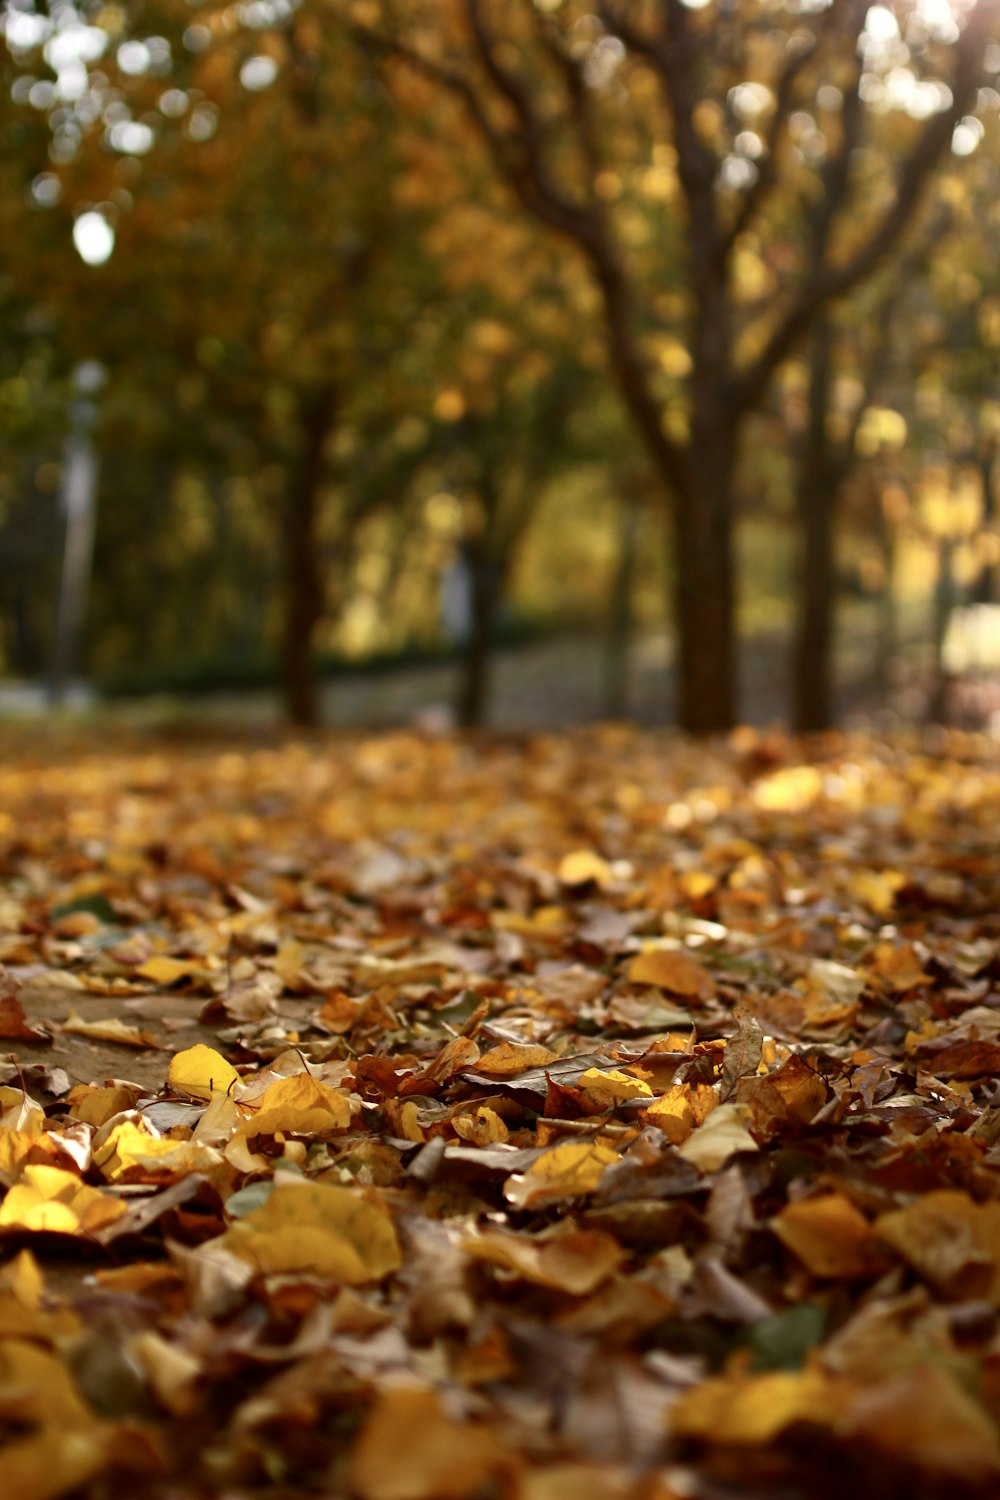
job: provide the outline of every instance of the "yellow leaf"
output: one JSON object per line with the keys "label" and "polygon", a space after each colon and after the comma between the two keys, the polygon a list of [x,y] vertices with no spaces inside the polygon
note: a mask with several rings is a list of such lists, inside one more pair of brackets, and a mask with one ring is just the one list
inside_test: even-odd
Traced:
{"label": "yellow leaf", "polygon": [[0,1129],[18,1132],[37,1140],[44,1134],[47,1122],[44,1111],[38,1103],[20,1089],[0,1087]]}
{"label": "yellow leaf", "polygon": [[61,1029],[66,1033],[139,1049],[157,1048],[161,1045],[155,1036],[136,1027],[130,1026],[115,1018],[87,1021],[73,1009],[66,1020],[61,1023]]}
{"label": "yellow leaf", "polygon": [[401,1265],[400,1248],[391,1217],[382,1204],[369,1200],[353,1189],[314,1181],[300,1185],[279,1183],[262,1206],[234,1223],[222,1237],[210,1243],[208,1251],[221,1246],[264,1273],[314,1273],[354,1285],[380,1280]]}
{"label": "yellow leaf", "polygon": [[27,1162],[35,1151],[35,1142],[19,1132],[0,1130],[0,1182],[13,1183],[20,1177]]}
{"label": "yellow leaf", "polygon": [[[80,1397],[65,1366],[53,1355],[28,1340],[6,1339],[0,1342],[0,1419],[5,1423],[72,1428],[92,1424],[94,1415]],[[3,1451],[6,1464],[6,1446]]]}
{"label": "yellow leaf", "polygon": [[[240,1171],[259,1170],[267,1165],[267,1158],[249,1150],[249,1142],[257,1138],[291,1135],[307,1135],[317,1139],[325,1139],[350,1125],[351,1113],[346,1094],[303,1073],[278,1079],[268,1086],[261,1098],[261,1108],[255,1113],[242,1118],[225,1150],[226,1160]],[[227,1102],[217,1095],[214,1103]]]}
{"label": "yellow leaf", "polygon": [[603,887],[611,883],[613,879],[613,873],[609,864],[592,850],[577,850],[569,853],[561,860],[558,869],[558,877],[561,883],[570,886],[576,886],[591,882]]}
{"label": "yellow leaf", "polygon": [[126,1212],[125,1203],[83,1183],[73,1173],[48,1165],[30,1164],[24,1168],[21,1180],[11,1188],[0,1207],[0,1228],[71,1234],[90,1234],[112,1222]]}
{"label": "yellow leaf", "polygon": [[106,1431],[96,1425],[89,1429],[43,1429],[5,1444],[3,1450],[3,1482],[5,1494],[13,1500],[51,1500],[77,1490],[106,1466],[111,1456],[111,1441]]}
{"label": "yellow leaf", "polygon": [[274,1081],[263,1094],[259,1111],[246,1119],[238,1132],[248,1138],[286,1133],[300,1134],[323,1138],[348,1127],[351,1121],[351,1111],[346,1095],[339,1090],[314,1078],[305,1072]]}
{"label": "yellow leaf", "polygon": [[435,1390],[399,1385],[382,1391],[362,1430],[349,1462],[349,1489],[363,1500],[461,1500],[482,1492],[491,1480],[511,1465],[504,1448],[488,1428],[448,1417]]}
{"label": "yellow leaf", "polygon": [[94,1150],[94,1163],[106,1178],[115,1181],[131,1173],[158,1176],[165,1174],[182,1175],[192,1172],[209,1172],[220,1165],[222,1158],[218,1152],[202,1144],[155,1136],[131,1120],[123,1120],[109,1134],[101,1146]]}
{"label": "yellow leaf", "polygon": [[451,1121],[452,1127],[460,1138],[482,1146],[505,1142],[509,1139],[509,1131],[503,1119],[493,1110],[487,1106],[480,1106],[475,1112],[456,1116]]}
{"label": "yellow leaf", "polygon": [[719,1105],[719,1099],[714,1089],[708,1084],[678,1084],[673,1086],[648,1106],[641,1116],[645,1121],[656,1126],[664,1132],[671,1143],[679,1144],[690,1136],[695,1126],[701,1123]]}
{"label": "yellow leaf", "polygon": [[29,1341],[13,1338],[0,1341],[0,1422],[5,1430],[2,1458],[2,1489],[8,1500],[49,1500],[75,1489],[104,1467],[110,1456],[111,1430],[100,1422],[81,1399],[64,1365],[56,1357]]}
{"label": "yellow leaf", "polygon": [[809,1367],[797,1372],[774,1372],[755,1376],[729,1375],[709,1380],[681,1395],[671,1412],[671,1429],[675,1436],[736,1445],[762,1445],[770,1442],[792,1424],[806,1422],[830,1428],[848,1399],[849,1387],[817,1368]]}
{"label": "yellow leaf", "polygon": [[878,916],[887,918],[894,908],[897,893],[906,883],[905,876],[901,872],[893,870],[875,871],[862,868],[852,872],[847,882],[847,890]]}
{"label": "yellow leaf", "polygon": [[611,1108],[618,1103],[637,1098],[652,1098],[652,1091],[646,1083],[635,1077],[619,1070],[604,1071],[592,1067],[581,1074],[576,1086],[583,1090],[592,1101],[604,1108]]}
{"label": "yellow leaf", "polygon": [[624,1253],[617,1241],[601,1231],[568,1229],[545,1237],[534,1238],[498,1229],[486,1229],[466,1240],[463,1246],[470,1257],[515,1272],[529,1281],[577,1296],[584,1296],[595,1290],[621,1265]]}
{"label": "yellow leaf", "polygon": [[498,930],[509,931],[527,937],[556,937],[565,931],[568,922],[567,913],[562,907],[555,905],[539,906],[531,915],[507,910],[496,910],[490,913],[490,924]]}
{"label": "yellow leaf", "polygon": [[606,1167],[620,1159],[618,1153],[602,1142],[573,1141],[554,1147],[543,1154],[524,1175],[516,1174],[507,1179],[504,1189],[505,1197],[518,1207],[533,1206],[588,1194],[597,1187]]}
{"label": "yellow leaf", "polygon": [[724,1104],[718,1106],[677,1150],[703,1173],[717,1171],[735,1152],[756,1151],[760,1149],[744,1123],[749,1117],[749,1110],[741,1104]]}
{"label": "yellow leaf", "polygon": [[30,1311],[35,1311],[40,1307],[44,1286],[44,1279],[37,1261],[30,1251],[25,1249],[6,1265],[0,1275],[0,1279],[21,1306]]}
{"label": "yellow leaf", "polygon": [[173,1056],[168,1067],[167,1080],[173,1088],[196,1099],[210,1100],[215,1093],[226,1094],[239,1080],[239,1074],[217,1051],[200,1043]]}
{"label": "yellow leaf", "polygon": [[772,1220],[772,1229],[814,1276],[842,1279],[864,1276],[873,1270],[872,1235],[870,1224],[849,1199],[839,1193],[828,1193],[790,1204]]}
{"label": "yellow leaf", "polygon": [[70,1092],[67,1100],[74,1119],[99,1127],[118,1114],[133,1108],[139,1091],[124,1085],[102,1087],[79,1085]]}
{"label": "yellow leaf", "polygon": [[287,989],[294,989],[298,986],[306,961],[306,950],[304,945],[293,939],[282,943],[276,952],[273,964],[274,969],[281,979]]}
{"label": "yellow leaf", "polygon": [[629,965],[628,978],[631,983],[656,986],[673,995],[699,1000],[707,998],[714,992],[714,984],[708,971],[696,960],[678,949],[651,948],[637,955]]}
{"label": "yellow leaf", "polygon": [[195,1385],[202,1372],[202,1363],[197,1357],[175,1344],[168,1342],[153,1330],[145,1330],[133,1336],[128,1346],[129,1354],[137,1360],[157,1398],[174,1416],[186,1416],[199,1401]]}
{"label": "yellow leaf", "polygon": [[168,986],[193,975],[203,977],[205,973],[204,966],[199,963],[181,960],[162,955],[156,955],[135,968],[135,974],[156,984]]}
{"label": "yellow leaf", "polygon": [[558,1055],[542,1045],[501,1042],[481,1055],[475,1065],[475,1071],[495,1078],[511,1078],[529,1069],[546,1067],[558,1061]]}

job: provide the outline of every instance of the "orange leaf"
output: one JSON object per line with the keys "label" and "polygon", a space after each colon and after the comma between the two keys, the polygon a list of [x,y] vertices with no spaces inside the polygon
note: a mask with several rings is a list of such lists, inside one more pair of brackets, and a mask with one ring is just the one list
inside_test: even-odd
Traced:
{"label": "orange leaf", "polygon": [[813,1275],[842,1279],[866,1276],[872,1272],[877,1260],[872,1253],[872,1232],[869,1223],[849,1199],[838,1193],[829,1193],[790,1204],[772,1221],[772,1229]]}
{"label": "orange leaf", "polygon": [[714,991],[714,982],[704,966],[684,952],[675,949],[651,948],[637,955],[629,965],[628,978],[631,983],[656,986],[674,995],[700,1000],[708,998]]}
{"label": "orange leaf", "polygon": [[436,1391],[411,1385],[391,1387],[382,1391],[360,1434],[349,1463],[349,1488],[364,1500],[461,1500],[479,1493],[493,1480],[512,1465],[506,1449],[488,1428],[448,1416]]}

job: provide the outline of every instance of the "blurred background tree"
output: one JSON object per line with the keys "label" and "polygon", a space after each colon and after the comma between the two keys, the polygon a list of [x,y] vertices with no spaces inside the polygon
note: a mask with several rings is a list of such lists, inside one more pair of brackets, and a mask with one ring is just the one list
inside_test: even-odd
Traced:
{"label": "blurred background tree", "polygon": [[470,725],[489,718],[491,654],[520,618],[583,630],[581,650],[605,655],[603,708],[626,712],[635,633],[656,629],[656,596],[666,579],[677,719],[689,731],[725,729],[738,714],[737,644],[741,629],[778,628],[789,635],[786,707],[799,728],[824,728],[837,712],[836,652],[856,628],[852,596],[871,595],[883,623],[861,646],[885,680],[920,598],[939,710],[948,624],[958,603],[991,601],[997,539],[992,476],[997,432],[995,232],[999,50],[992,4],[919,0],[882,5],[766,0],[605,0],[252,0],[240,5],[152,0],[133,6],[7,0],[0,8],[0,214],[0,602],[6,671],[39,676],[52,659],[74,369],[96,359],[106,372],[95,436],[101,459],[95,573],[83,667],[101,682],[245,681],[279,671],[288,716],[303,725],[318,721],[317,664],[399,650],[457,650],[456,718]]}

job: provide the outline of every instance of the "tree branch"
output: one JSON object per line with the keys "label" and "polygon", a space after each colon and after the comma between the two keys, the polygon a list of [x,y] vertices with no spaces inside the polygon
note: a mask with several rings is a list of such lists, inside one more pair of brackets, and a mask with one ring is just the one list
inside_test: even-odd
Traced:
{"label": "tree branch", "polygon": [[598,17],[607,32],[618,37],[628,50],[654,64],[658,62],[658,51],[655,39],[640,32],[622,13],[621,0],[599,0],[597,7]]}
{"label": "tree branch", "polygon": [[[977,84],[987,31],[986,6],[980,6],[972,12],[956,48],[956,63],[951,105],[928,122],[898,175],[895,199],[865,243],[838,267],[819,262],[756,361],[733,382],[733,400],[737,410],[749,410],[758,400],[777,367],[783,363],[824,306],[846,294],[868,276],[891,251],[911,223],[930,173],[950,142],[955,125],[967,109]],[[816,229],[821,248],[825,247],[833,217],[846,194],[847,160],[843,160],[844,190],[839,201],[822,207]]]}
{"label": "tree branch", "polygon": [[831,5],[822,15],[811,42],[794,50],[788,59],[777,81],[774,109],[768,126],[762,163],[757,178],[745,195],[724,243],[724,252],[727,256],[736,242],[762,207],[778,180],[777,161],[778,149],[790,115],[795,96],[795,87],[805,67],[819,52],[826,34],[832,31],[842,16],[842,10]]}
{"label": "tree branch", "polygon": [[525,205],[544,222],[582,243],[592,240],[597,229],[592,205],[580,205],[559,190],[545,160],[546,129],[528,88],[513,70],[500,62],[495,41],[488,28],[481,0],[464,0],[464,9],[480,62],[497,92],[511,108],[517,121],[517,143],[523,153],[522,168],[514,175],[508,166],[506,175]]}
{"label": "tree branch", "polygon": [[580,64],[558,41],[552,26],[538,10],[533,9],[535,25],[542,45],[563,78],[587,174],[588,194],[594,213],[602,214],[601,201],[596,195],[594,185],[603,164],[591,103],[591,95]]}
{"label": "tree branch", "polygon": [[681,0],[662,0],[664,27],[655,46],[655,63],[674,122],[674,143],[677,154],[678,175],[688,206],[690,222],[692,278],[696,286],[703,275],[719,266],[723,242],[719,232],[715,184],[717,165],[714,155],[700,139],[694,119],[697,97],[693,42],[689,22],[690,13]]}

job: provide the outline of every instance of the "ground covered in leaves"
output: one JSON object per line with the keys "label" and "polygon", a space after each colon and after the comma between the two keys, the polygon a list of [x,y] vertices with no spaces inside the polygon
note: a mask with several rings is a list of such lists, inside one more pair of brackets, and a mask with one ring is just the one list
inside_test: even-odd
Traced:
{"label": "ground covered in leaves", "polygon": [[907,746],[834,738],[807,746],[748,730],[713,748],[618,729],[518,741],[387,736],[259,745],[5,741],[0,777],[0,1405],[0,1472],[5,1500],[329,1495],[364,1500],[712,1500],[726,1496],[992,1496],[1000,1492],[1000,763],[994,743],[972,735]]}

